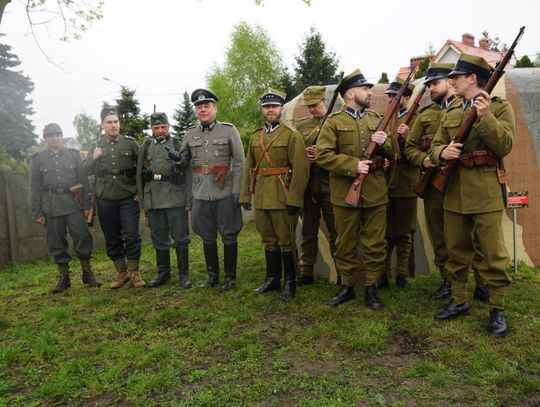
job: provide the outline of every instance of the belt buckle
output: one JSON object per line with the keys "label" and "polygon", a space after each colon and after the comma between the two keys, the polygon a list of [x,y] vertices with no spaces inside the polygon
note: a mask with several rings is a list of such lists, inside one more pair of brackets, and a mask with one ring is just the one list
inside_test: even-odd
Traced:
{"label": "belt buckle", "polygon": [[204,174],[208,174],[209,172],[209,168],[208,164],[203,164],[202,167],[202,173]]}
{"label": "belt buckle", "polygon": [[160,174],[154,174],[153,176],[153,180],[160,181],[162,177],[162,175]]}

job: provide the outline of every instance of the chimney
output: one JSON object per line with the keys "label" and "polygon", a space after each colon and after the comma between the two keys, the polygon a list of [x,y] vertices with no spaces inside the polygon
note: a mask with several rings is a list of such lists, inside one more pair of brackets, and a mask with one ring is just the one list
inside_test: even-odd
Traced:
{"label": "chimney", "polygon": [[469,46],[474,47],[474,37],[473,35],[468,33],[464,33],[462,36],[462,43]]}
{"label": "chimney", "polygon": [[479,46],[481,49],[488,50],[489,44],[489,40],[487,38],[483,38],[479,40]]}

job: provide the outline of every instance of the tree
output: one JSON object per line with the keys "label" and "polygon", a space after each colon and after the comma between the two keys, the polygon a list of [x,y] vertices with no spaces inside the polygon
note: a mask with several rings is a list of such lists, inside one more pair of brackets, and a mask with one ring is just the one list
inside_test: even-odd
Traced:
{"label": "tree", "polygon": [[414,76],[415,79],[423,77],[427,74],[427,71],[432,58],[432,55],[426,55],[421,61],[418,66],[418,68]]}
{"label": "tree", "polygon": [[192,106],[189,95],[186,90],[183,94],[183,100],[179,108],[174,111],[173,119],[177,122],[172,125],[173,133],[178,138],[182,139],[187,129],[196,123],[197,119],[196,115]]}
{"label": "tree", "polygon": [[323,85],[335,83],[340,79],[336,74],[339,63],[335,53],[326,51],[326,45],[317,29],[312,26],[310,33],[300,47],[300,54],[295,57],[296,66],[295,67],[295,86],[298,92],[302,91],[305,87],[313,85]]}
{"label": "tree", "polygon": [[378,81],[378,83],[383,84],[388,84],[389,82],[388,76],[386,72],[382,72],[381,77]]}
{"label": "tree", "polygon": [[259,98],[268,87],[280,83],[281,74],[283,67],[281,56],[263,28],[259,26],[252,27],[245,22],[241,22],[232,30],[230,47],[226,50],[224,66],[214,66],[206,76],[207,85],[218,97],[226,102],[219,105],[218,117],[222,120],[233,123],[239,129],[245,143],[248,134],[260,125],[262,120],[259,105]]}
{"label": "tree", "polygon": [[10,156],[20,159],[24,150],[36,144],[36,140],[37,136],[34,132],[34,128],[29,117],[33,114],[32,101],[29,97],[34,88],[33,82],[19,70],[16,69],[21,63],[17,56],[12,52],[12,48],[8,45],[0,43],[0,144]]}
{"label": "tree", "polygon": [[519,60],[517,60],[515,67],[518,68],[535,67],[535,65],[527,55],[523,55]]}
{"label": "tree", "polygon": [[482,38],[488,40],[488,48],[493,51],[503,52],[507,50],[507,46],[505,43],[501,43],[501,41],[498,36],[492,37],[490,35],[488,31],[487,30],[482,32]]}
{"label": "tree", "polygon": [[76,140],[77,139],[83,149],[90,149],[93,143],[99,138],[100,134],[100,126],[98,121],[91,116],[84,112],[77,114],[74,118],[73,125],[77,132]]}
{"label": "tree", "polygon": [[132,90],[125,86],[122,86],[120,98],[116,100],[116,109],[118,113],[122,134],[135,138],[138,142],[142,142],[147,136],[144,131],[149,128],[149,122],[148,118],[141,115],[138,101],[135,96],[136,91]]}
{"label": "tree", "polygon": [[286,101],[287,102],[294,98],[294,97],[303,90],[295,88],[294,79],[286,66],[283,71],[282,75],[280,79],[278,88],[285,92],[287,94]]}

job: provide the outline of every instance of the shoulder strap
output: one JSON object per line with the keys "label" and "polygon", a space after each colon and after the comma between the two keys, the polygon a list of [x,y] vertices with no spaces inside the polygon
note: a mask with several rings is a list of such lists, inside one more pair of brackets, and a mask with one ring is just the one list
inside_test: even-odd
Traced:
{"label": "shoulder strap", "polygon": [[272,166],[272,161],[268,155],[267,152],[268,150],[279,135],[279,133],[278,133],[272,137],[269,141],[267,145],[264,144],[264,129],[263,127],[259,133],[259,139],[261,147],[261,154],[254,168],[255,173],[256,172],[260,166],[262,159],[266,157],[266,159],[269,165]]}

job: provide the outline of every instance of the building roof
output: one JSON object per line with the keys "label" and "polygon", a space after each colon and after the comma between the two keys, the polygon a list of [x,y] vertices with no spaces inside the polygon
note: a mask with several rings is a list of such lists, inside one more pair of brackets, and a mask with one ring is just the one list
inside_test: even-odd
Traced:
{"label": "building roof", "polygon": [[[501,60],[505,53],[505,52],[494,51],[480,47],[477,47],[465,44],[459,41],[453,40],[448,39],[441,49],[435,54],[434,60],[438,61],[440,56],[444,54],[449,47],[451,47],[459,53],[465,53],[481,57],[489,64],[493,67]],[[507,68],[514,66],[510,62],[507,66]]]}

